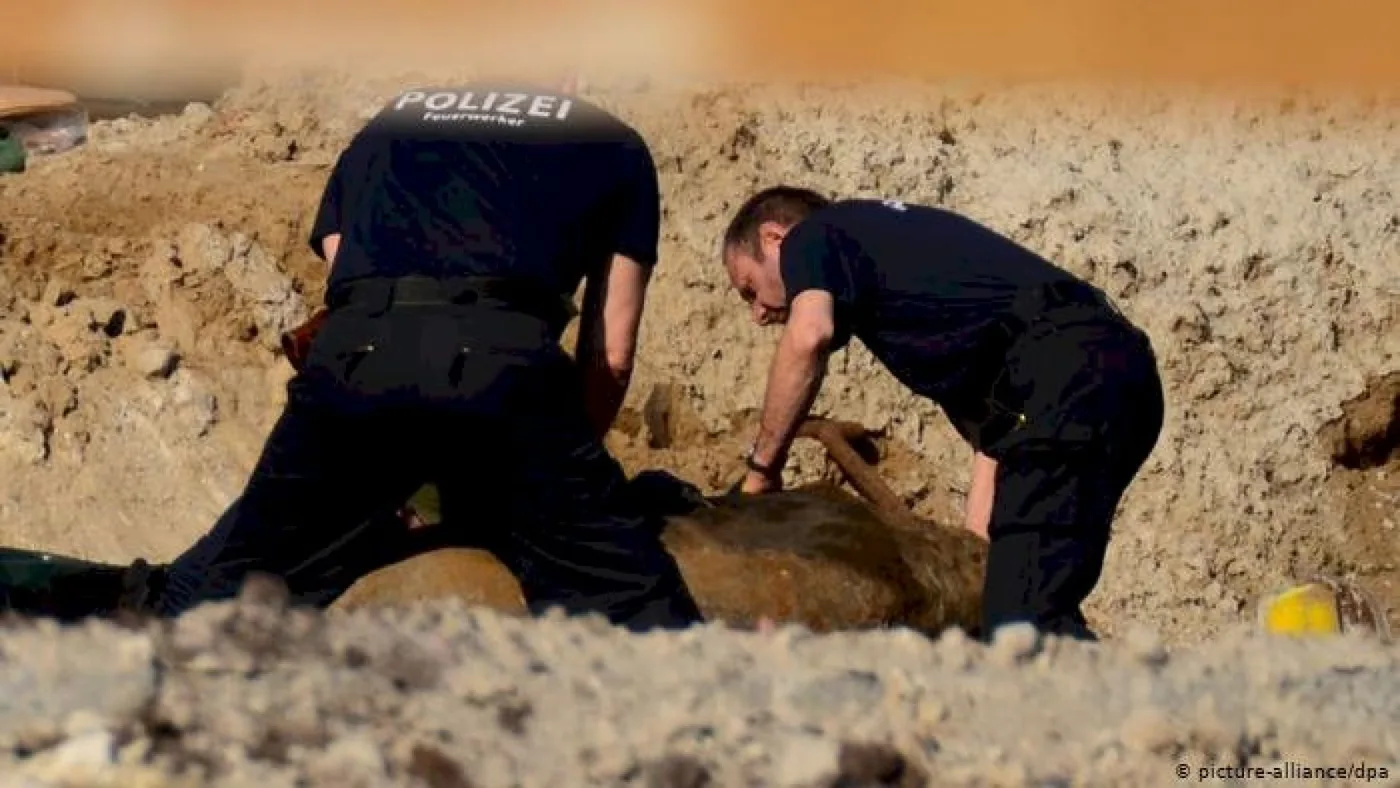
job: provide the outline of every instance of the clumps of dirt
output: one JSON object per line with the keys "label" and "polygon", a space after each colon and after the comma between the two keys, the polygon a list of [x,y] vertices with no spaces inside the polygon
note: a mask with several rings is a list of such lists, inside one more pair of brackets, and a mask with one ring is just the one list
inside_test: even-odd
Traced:
{"label": "clumps of dirt", "polygon": [[[12,484],[0,496],[0,533],[5,544],[69,550],[120,560],[170,554],[167,533],[177,522],[134,534],[103,528],[81,543],[52,545],[50,533],[15,527],[17,521],[41,522],[61,510],[70,530],[129,514],[130,496],[148,495],[153,473],[165,479],[167,502],[205,494],[202,516],[214,515],[233,479],[224,476],[248,460],[248,453],[226,456],[241,441],[256,447],[247,420],[273,407],[287,374],[276,365],[277,335],[306,315],[305,301],[275,259],[251,236],[212,224],[188,223],[171,227],[168,238],[113,238],[97,244],[86,236],[37,228],[6,243],[7,274],[16,285],[9,307],[0,312],[0,455]],[[66,477],[60,494],[47,481],[57,473]]]}
{"label": "clumps of dirt", "polygon": [[519,619],[451,603],[339,615],[285,607],[284,599],[251,590],[237,601],[201,607],[179,620],[123,629],[102,622],[78,626],[18,625],[5,632],[0,680],[0,769],[11,778],[98,785],[321,784],[356,786],[618,785],[691,786],[762,784],[785,788],[942,785],[1165,784],[1184,763],[1188,776],[1206,780],[1212,769],[1345,768],[1351,782],[1391,780],[1400,748],[1391,732],[1400,727],[1400,648],[1353,636],[1318,641],[1270,640],[1233,633],[1219,642],[1173,654],[1149,631],[1101,646],[1038,637],[1028,629],[1007,629],[989,646],[971,641],[954,629],[934,642],[904,630],[821,636],[790,626],[765,636],[708,624],[690,631],[637,637],[596,617]]}

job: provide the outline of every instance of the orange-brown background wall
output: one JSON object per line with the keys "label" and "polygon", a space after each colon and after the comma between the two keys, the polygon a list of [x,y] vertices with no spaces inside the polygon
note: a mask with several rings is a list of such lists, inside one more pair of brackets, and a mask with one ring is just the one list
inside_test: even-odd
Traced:
{"label": "orange-brown background wall", "polygon": [[[803,0],[762,2],[731,0],[671,4],[610,2],[465,3],[442,0],[356,0],[336,3],[277,0],[216,3],[205,0],[5,0],[0,28],[0,78],[178,84],[198,80],[249,53],[293,55],[319,46],[322,51],[347,51],[366,43],[406,52],[461,56],[504,36],[499,27],[509,11],[517,54],[560,49],[550,42],[584,35],[577,19],[594,18],[587,35],[617,37],[620,42],[603,45],[615,52],[649,43],[640,39],[665,35],[692,46],[703,39],[702,69],[725,76],[850,75],[877,70],[948,76],[1032,78],[1079,77],[1222,78],[1262,82],[1400,86],[1400,3],[1377,0],[928,0]],[[691,17],[665,33],[626,32],[629,17],[681,14],[680,8]],[[659,68],[667,47],[634,58],[637,69]]]}

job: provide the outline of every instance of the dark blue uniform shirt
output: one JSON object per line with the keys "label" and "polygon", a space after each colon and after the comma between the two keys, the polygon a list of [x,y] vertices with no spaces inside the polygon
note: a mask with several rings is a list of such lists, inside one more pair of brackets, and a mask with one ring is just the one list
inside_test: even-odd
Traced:
{"label": "dark blue uniform shirt", "polygon": [[660,220],[659,189],[653,159],[642,137],[624,122],[585,100],[528,88],[498,84],[410,90],[392,99],[351,141],[332,170],[309,240],[318,256],[325,236],[340,232],[342,239],[329,279],[330,287],[356,278],[411,275],[519,277],[572,297],[582,279],[617,252],[647,266],[656,264]]}
{"label": "dark blue uniform shirt", "polygon": [[965,217],[932,207],[873,200],[846,200],[820,210],[792,228],[781,245],[781,272],[789,301],[809,288],[831,293],[836,309],[834,350],[856,337],[906,386],[940,405],[963,437],[980,448],[979,431],[997,407],[989,400],[1014,336],[1007,326],[1017,297],[1030,288],[1059,281],[1079,282],[1072,275],[1001,235]]}

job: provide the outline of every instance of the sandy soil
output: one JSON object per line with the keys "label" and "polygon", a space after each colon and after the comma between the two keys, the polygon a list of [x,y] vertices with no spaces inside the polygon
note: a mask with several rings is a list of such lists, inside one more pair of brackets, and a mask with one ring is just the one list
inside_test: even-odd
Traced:
{"label": "sandy soil", "polygon": [[0,786],[52,785],[59,776],[84,786],[558,786],[903,786],[1179,785],[1184,782],[1300,785],[1396,785],[1400,766],[1400,652],[1368,640],[1271,642],[1234,633],[1190,652],[1173,653],[1151,634],[1136,630],[1108,652],[1011,628],[988,647],[969,642],[954,630],[934,642],[904,631],[817,636],[789,627],[767,636],[710,626],[682,634],[627,635],[598,619],[525,621],[449,605],[331,618],[279,608],[250,594],[244,600],[201,608],[170,627],[123,631],[104,623],[58,632],[49,627],[7,629],[0,683]]}
{"label": "sandy soil", "polygon": [[[1398,400],[1400,396],[1400,150],[1393,144],[1400,112],[1380,99],[1257,94],[1249,98],[1124,89],[946,86],[667,89],[632,85],[600,94],[647,133],[660,167],[666,202],[664,257],[646,318],[633,409],[658,385],[677,386],[696,414],[670,449],[652,449],[634,412],[609,441],[630,470],[665,467],[714,492],[731,481],[776,335],[748,324],[715,259],[715,241],[729,210],[753,188],[789,180],[848,195],[877,195],[943,204],[992,224],[1102,286],[1154,337],[1168,389],[1169,412],[1160,445],[1124,502],[1104,577],[1089,612],[1117,643],[1094,655],[1066,645],[1013,670],[1019,648],[921,643],[901,634],[765,641],[719,631],[628,640],[587,625],[507,623],[477,612],[350,620],[324,632],[309,618],[226,626],[212,610],[163,635],[93,627],[60,635],[6,633],[1,716],[48,763],[105,763],[115,742],[125,758],[149,745],[175,763],[235,771],[237,785],[309,775],[327,784],[379,784],[420,769],[423,785],[550,784],[553,769],[581,769],[602,785],[644,781],[656,758],[696,756],[721,784],[822,784],[845,742],[882,741],[945,784],[1167,783],[1175,761],[1387,765],[1400,764],[1394,648],[1349,641],[1313,646],[1220,640],[1159,668],[1135,662],[1134,627],[1152,627],[1168,647],[1191,645],[1241,626],[1259,594],[1316,572],[1357,575],[1400,627]],[[238,491],[278,410],[289,369],[276,353],[277,332],[303,318],[320,296],[322,271],[303,239],[329,164],[355,126],[398,82],[324,77],[247,82],[212,106],[192,105],[179,116],[96,124],[90,145],[0,180],[0,545],[47,548],[111,561],[169,558],[197,536]],[[858,345],[836,356],[818,411],[883,430],[889,480],[921,516],[953,522],[961,507],[970,455],[935,408],[905,392]],[[36,720],[59,724],[83,692],[110,717],[33,733]],[[793,482],[826,473],[815,448],[799,457]],[[671,759],[657,785],[691,785],[689,767]],[[72,693],[45,692],[27,670],[74,683]],[[557,766],[524,756],[547,741],[564,749]],[[284,648],[247,673],[260,639]],[[1014,713],[1022,734],[989,742]],[[272,712],[265,703],[295,696],[297,713]],[[563,658],[564,646],[600,655],[596,661]],[[481,658],[502,662],[501,673],[478,670]],[[1051,743],[1075,725],[1074,745]],[[123,656],[88,665],[87,653]],[[298,729],[273,733],[273,716]]]}

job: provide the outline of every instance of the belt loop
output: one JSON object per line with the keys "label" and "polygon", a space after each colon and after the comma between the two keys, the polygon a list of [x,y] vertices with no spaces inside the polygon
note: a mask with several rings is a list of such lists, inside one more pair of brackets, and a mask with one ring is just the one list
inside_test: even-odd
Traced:
{"label": "belt loop", "polygon": [[371,280],[365,283],[369,289],[366,305],[371,316],[378,317],[388,312],[393,302],[394,284],[391,280]]}

